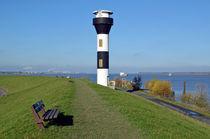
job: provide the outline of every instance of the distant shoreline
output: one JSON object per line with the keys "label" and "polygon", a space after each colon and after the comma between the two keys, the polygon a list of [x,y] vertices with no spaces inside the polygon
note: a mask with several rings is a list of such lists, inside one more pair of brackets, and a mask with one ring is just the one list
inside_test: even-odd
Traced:
{"label": "distant shoreline", "polygon": [[173,75],[173,74],[180,75],[210,75],[210,72],[137,72],[140,74],[169,74],[169,73]]}
{"label": "distant shoreline", "polygon": [[[77,72],[21,72],[23,71],[16,72],[4,71],[0,71],[0,75],[4,75],[7,74],[5,75],[21,74],[95,74],[97,73],[93,73]],[[138,72],[136,73],[127,73],[130,74],[156,74],[169,75],[167,74],[176,75],[210,75],[210,72]],[[112,74],[120,74],[118,73],[109,73]]]}

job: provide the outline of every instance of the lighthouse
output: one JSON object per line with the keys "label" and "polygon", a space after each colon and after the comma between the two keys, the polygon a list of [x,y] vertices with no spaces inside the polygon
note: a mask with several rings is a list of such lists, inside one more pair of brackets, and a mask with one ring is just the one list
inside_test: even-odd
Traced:
{"label": "lighthouse", "polygon": [[92,13],[96,15],[96,18],[93,18],[93,24],[95,27],[97,34],[97,84],[103,85],[104,86],[108,86],[109,82],[109,34],[111,27],[113,24],[113,18],[110,18],[110,15],[114,13],[113,12],[105,10],[101,10],[99,11],[95,11]]}

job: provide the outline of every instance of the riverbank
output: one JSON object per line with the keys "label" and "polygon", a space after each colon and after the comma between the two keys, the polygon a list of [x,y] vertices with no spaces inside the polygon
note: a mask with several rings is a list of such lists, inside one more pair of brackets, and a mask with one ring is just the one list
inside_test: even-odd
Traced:
{"label": "riverbank", "polygon": [[160,99],[156,97],[143,93],[140,93],[139,91],[137,92],[130,92],[133,94],[143,97],[147,99],[163,106],[170,109],[183,114],[200,121],[210,125],[210,117],[208,115],[210,114],[209,111],[202,111],[202,113],[205,113],[203,114],[202,115],[200,110],[196,109],[197,111],[192,110],[192,108],[188,106],[189,107],[185,106],[185,107],[175,104],[177,102],[172,103],[172,101],[167,101],[163,99]]}
{"label": "riverbank", "polygon": [[185,104],[181,102],[174,101],[169,99],[163,98],[157,95],[152,94],[144,91],[138,91],[138,93],[141,93],[146,95],[149,96],[159,99],[168,103],[169,103],[185,108],[190,110],[193,111],[200,113],[206,116],[210,117],[210,109],[205,108],[201,108],[192,104]]}

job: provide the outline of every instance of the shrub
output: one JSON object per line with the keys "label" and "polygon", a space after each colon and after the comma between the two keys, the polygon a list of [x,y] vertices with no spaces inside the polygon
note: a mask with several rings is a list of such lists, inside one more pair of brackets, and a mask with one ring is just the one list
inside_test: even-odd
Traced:
{"label": "shrub", "polygon": [[158,80],[157,78],[153,78],[149,84],[148,88],[151,92],[155,84]]}
{"label": "shrub", "polygon": [[115,87],[117,88],[120,87],[118,88],[122,87],[122,82],[120,78],[116,77],[115,76],[114,82],[115,80]]}
{"label": "shrub", "polygon": [[142,85],[141,77],[139,74],[136,78],[136,75],[133,79],[132,85],[134,92],[136,90],[140,90]]}
{"label": "shrub", "polygon": [[148,88],[153,94],[158,95],[162,97],[173,99],[174,99],[174,91],[172,89],[171,83],[167,81],[161,81],[156,78],[155,78],[153,79],[152,79],[148,86]]}
{"label": "shrub", "polygon": [[131,81],[125,80],[121,80],[121,79],[117,77],[113,80],[115,80],[115,87],[119,88],[117,87],[122,88],[129,90],[133,90],[132,84]]}
{"label": "shrub", "polygon": [[184,94],[184,92],[181,98],[181,101],[185,103],[193,103],[193,97],[192,93]]}
{"label": "shrub", "polygon": [[209,106],[208,97],[207,93],[208,91],[207,87],[200,86],[200,84],[197,84],[196,87],[196,91],[197,92],[193,93],[184,94],[184,92],[181,98],[182,103],[183,102],[198,105],[196,106],[201,107],[208,108]]}
{"label": "shrub", "polygon": [[147,90],[149,87],[149,81],[147,79],[144,85],[144,86]]}
{"label": "shrub", "polygon": [[123,80],[122,83],[123,83],[122,86],[123,88],[129,90],[133,90],[133,86],[132,82],[127,80]]}
{"label": "shrub", "polygon": [[207,87],[201,86],[199,85],[201,84],[197,84],[196,87],[196,93],[193,100],[195,102],[193,103],[200,107],[208,107],[209,103],[208,105],[208,97],[207,93],[208,91]]}

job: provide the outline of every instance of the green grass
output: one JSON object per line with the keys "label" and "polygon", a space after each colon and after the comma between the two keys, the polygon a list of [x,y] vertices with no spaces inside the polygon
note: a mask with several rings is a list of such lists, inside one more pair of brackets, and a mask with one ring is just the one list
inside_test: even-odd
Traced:
{"label": "green grass", "polygon": [[94,89],[105,102],[111,107],[118,110],[126,119],[132,123],[132,125],[141,130],[141,134],[146,138],[210,138],[210,129],[209,125],[207,125],[198,121],[168,109],[161,106],[143,98],[132,94],[120,91],[112,90],[111,89],[102,87],[90,82],[86,82],[90,87]]}
{"label": "green grass", "polygon": [[[125,92],[113,90],[96,84],[91,82],[78,79],[75,79],[71,82],[67,82],[67,80],[63,78],[29,76],[0,76],[0,87],[7,88],[9,91],[7,96],[0,97],[0,138],[82,138],[210,138],[210,126],[173,111],[140,97]],[[66,115],[74,115],[74,126],[57,126],[53,125],[45,129],[39,129],[34,122],[34,117],[31,111],[31,105],[41,99],[43,99],[46,109],[55,108],[59,108]]]}
{"label": "green grass", "polygon": [[102,138],[108,138],[106,139],[114,138],[140,138],[141,136],[140,132],[136,128],[132,127],[130,123],[120,114],[120,112],[106,106],[103,101],[102,101],[98,95],[98,92],[95,91],[86,84],[80,80],[75,80],[76,91],[75,100],[75,122],[75,126],[74,126],[76,130],[78,131],[73,133],[75,138],[97,138],[95,139]]}
{"label": "green grass", "polygon": [[51,126],[49,129],[45,130],[38,129],[34,122],[34,117],[31,110],[31,105],[41,99],[43,100],[45,105],[46,105],[46,109],[53,108],[60,108],[62,112],[65,112],[65,115],[72,115],[72,102],[74,95],[74,88],[73,83],[70,83],[65,80],[52,77],[46,77],[24,76],[0,76],[0,86],[9,89],[8,96],[0,98],[0,138],[38,138],[42,137],[49,138],[60,136],[64,133],[68,131],[70,127],[61,127]]}
{"label": "green grass", "polygon": [[180,106],[184,108],[190,109],[191,110],[202,114],[206,116],[210,117],[210,110],[206,108],[201,108],[197,106],[188,104],[186,104],[179,102],[174,101],[164,98],[161,97],[157,95],[151,94],[153,93],[148,93],[143,91],[139,91],[137,92],[141,93],[154,97],[170,103]]}

